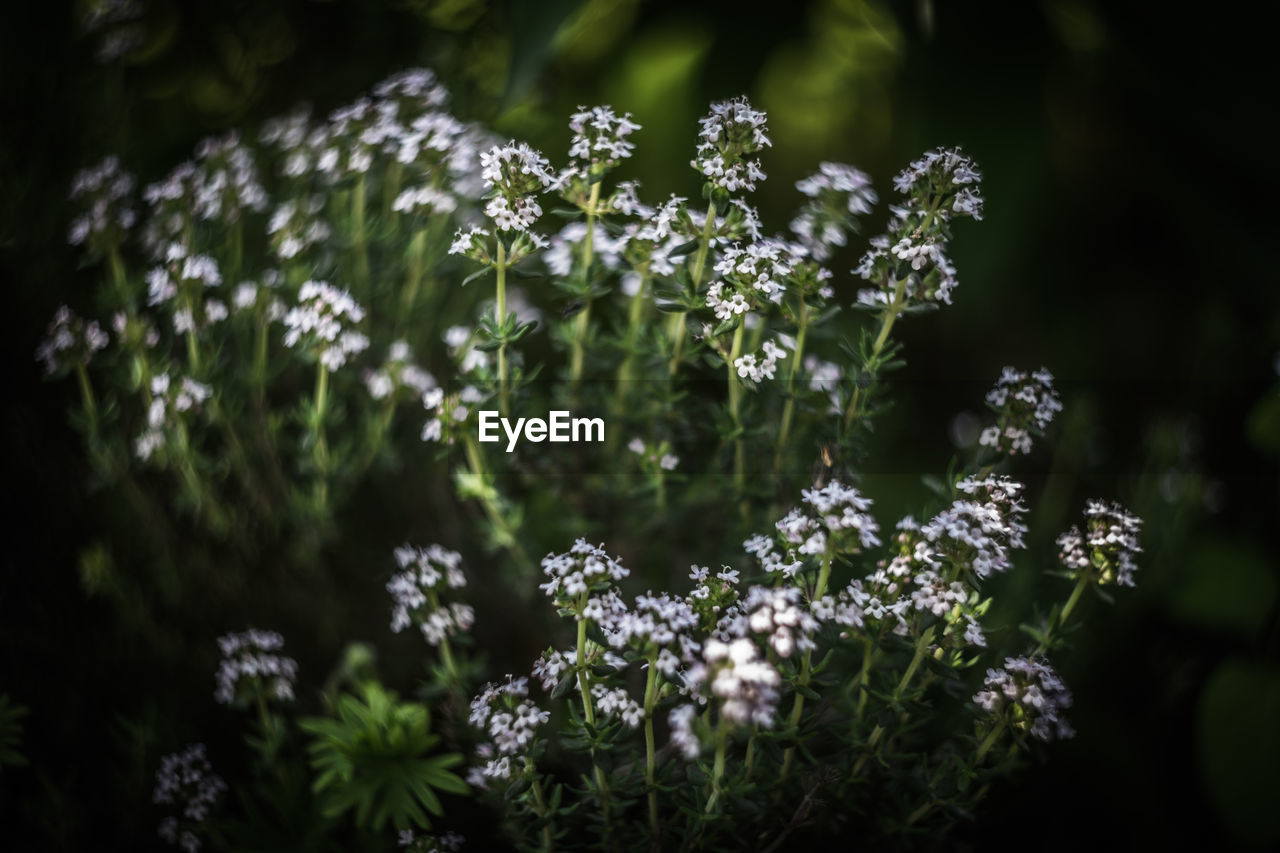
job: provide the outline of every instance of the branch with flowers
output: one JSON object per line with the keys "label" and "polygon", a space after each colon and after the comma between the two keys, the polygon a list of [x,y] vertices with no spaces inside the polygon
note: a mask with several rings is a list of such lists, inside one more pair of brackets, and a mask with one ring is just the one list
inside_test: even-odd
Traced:
{"label": "branch with flowers", "polygon": [[[796,185],[802,201],[787,234],[770,234],[749,196],[763,180],[768,118],[743,97],[714,104],[699,124],[691,165],[702,197],[645,201],[639,184],[619,178],[642,127],[605,105],[572,114],[565,166],[518,140],[501,141],[445,112],[446,94],[427,70],[398,74],[319,123],[300,113],[269,123],[255,148],[235,135],[201,145],[196,158],[144,192],[149,211],[136,235],[131,179],[113,159],[77,178],[72,197],[86,208],[70,232],[109,272],[101,298],[109,324],[60,308],[38,356],[50,374],[75,374],[81,397],[76,419],[101,477],[133,496],[140,518],[168,517],[144,499],[140,481],[175,492],[191,523],[254,556],[269,541],[306,529],[341,538],[342,506],[390,460],[435,457],[429,478],[473,510],[460,540],[477,530],[490,558],[479,570],[532,601],[540,587],[551,606],[528,611],[547,642],[540,656],[489,682],[467,635],[487,614],[467,600],[462,555],[440,545],[398,548],[390,581],[393,632],[416,626],[433,653],[421,703],[402,701],[367,676],[322,693],[329,716],[300,718],[282,710],[296,676],[273,634],[230,635],[218,699],[255,708],[260,775],[250,798],[297,790],[326,832],[396,829],[404,845],[424,848],[445,796],[474,793],[491,802],[504,838],[521,848],[769,849],[858,827],[871,837],[932,838],[972,811],[1038,742],[1069,737],[1070,691],[1045,655],[1063,653],[1086,592],[1134,582],[1140,522],[1116,503],[1090,501],[1084,524],[1058,539],[1060,570],[1074,584],[1064,602],[1021,628],[1030,644],[985,625],[992,577],[1012,571],[1027,539],[1028,496],[1014,469],[1062,408],[1049,371],[1006,368],[986,398],[994,420],[919,513],[884,524],[861,476],[903,347],[893,336],[905,318],[952,303],[960,285],[948,250],[958,221],[982,218],[981,170],[960,148],[930,150],[896,176],[890,215],[848,277],[830,268],[880,199],[866,173],[830,162]],[[606,440],[576,447],[571,464],[537,446],[481,442],[478,412],[496,407],[502,415],[564,408],[609,415]],[[165,823],[165,838],[229,843],[208,807],[224,788],[209,782],[188,825]],[[870,316],[855,338],[839,315],[847,307]],[[431,719],[443,720],[449,753],[437,754]],[[202,751],[181,758],[207,778]],[[675,566],[677,550],[708,565]],[[451,774],[468,753],[467,785]],[[244,525],[247,508],[270,523]],[[467,285],[493,274],[493,290]]]}

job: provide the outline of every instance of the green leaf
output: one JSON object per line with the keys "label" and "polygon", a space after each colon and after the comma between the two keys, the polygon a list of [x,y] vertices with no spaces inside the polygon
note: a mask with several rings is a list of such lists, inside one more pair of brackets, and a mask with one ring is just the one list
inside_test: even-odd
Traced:
{"label": "green leaf", "polygon": [[474,281],[485,276],[491,272],[491,268],[487,266],[465,277],[461,282],[461,286],[465,286]]}

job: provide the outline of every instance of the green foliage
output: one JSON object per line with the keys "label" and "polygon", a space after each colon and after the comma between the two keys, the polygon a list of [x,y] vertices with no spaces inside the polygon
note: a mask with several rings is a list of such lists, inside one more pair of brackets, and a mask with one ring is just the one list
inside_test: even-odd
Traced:
{"label": "green foliage", "polygon": [[26,707],[13,703],[7,694],[0,694],[0,771],[4,766],[19,767],[27,765],[27,760],[19,750],[22,737],[23,727],[20,721],[29,712]]}
{"label": "green foliage", "polygon": [[440,817],[443,811],[437,792],[468,794],[464,781],[449,769],[461,763],[463,757],[456,753],[428,755],[441,739],[431,733],[429,709],[416,703],[403,702],[373,681],[362,685],[362,697],[342,694],[336,702],[337,718],[315,717],[302,720],[299,726],[314,737],[308,748],[313,769],[317,774],[312,790],[324,799],[323,812],[331,818],[355,809],[356,826],[380,829],[389,822],[398,830],[414,827],[425,829],[431,826],[427,812]]}

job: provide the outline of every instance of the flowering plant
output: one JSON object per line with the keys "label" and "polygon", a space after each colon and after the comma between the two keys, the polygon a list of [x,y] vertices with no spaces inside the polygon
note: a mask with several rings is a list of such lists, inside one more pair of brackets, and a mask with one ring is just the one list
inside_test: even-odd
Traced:
{"label": "flowering plant", "polygon": [[[896,175],[888,218],[847,277],[828,267],[880,199],[867,174],[830,162],[797,185],[802,202],[787,234],[770,234],[748,195],[766,178],[767,117],[741,98],[714,104],[701,122],[691,163],[702,197],[645,202],[637,183],[613,179],[634,150],[640,125],[604,105],[571,116],[567,164],[559,169],[524,141],[501,142],[445,113],[446,94],[427,70],[400,73],[319,124],[298,113],[268,125],[257,150],[234,136],[201,145],[196,159],[147,190],[140,277],[126,263],[133,182],[110,160],[78,179],[73,195],[90,205],[71,237],[108,261],[113,339],[64,307],[38,355],[50,373],[76,373],[83,398],[79,420],[101,474],[136,497],[134,478],[158,468],[199,527],[259,547],[236,520],[250,506],[271,522],[263,536],[315,529],[341,536],[339,508],[387,457],[434,452],[484,537],[483,576],[547,598],[543,651],[483,685],[484,659],[469,650],[469,631],[491,615],[470,602],[462,555],[440,545],[398,548],[389,582],[392,632],[415,627],[438,659],[422,687],[450,747],[473,757],[465,786],[449,772],[459,755],[436,755],[427,707],[399,701],[368,678],[356,679],[360,697],[325,691],[339,718],[294,721],[280,706],[294,698],[298,668],[274,632],[225,636],[217,700],[258,709],[262,766],[301,766],[296,733],[306,731],[326,821],[353,811],[359,831],[392,823],[410,847],[442,812],[438,794],[472,791],[492,802],[508,841],[544,850],[573,845],[777,849],[798,837],[847,831],[930,836],[971,815],[989,788],[1040,742],[1069,737],[1071,694],[1053,666],[1086,590],[1134,583],[1140,521],[1114,502],[1090,501],[1083,525],[1059,537],[1061,573],[1076,583],[1067,599],[1015,635],[986,623],[992,578],[1013,571],[1029,535],[1027,489],[1013,473],[1062,407],[1049,372],[1006,369],[986,398],[995,419],[914,515],[883,519],[861,476],[902,349],[892,334],[902,319],[952,303],[960,286],[948,249],[958,221],[983,218],[982,171],[960,148],[931,150]],[[574,457],[483,444],[479,420],[484,405],[505,414],[566,408],[609,415],[603,442],[575,447]],[[847,308],[870,317],[854,339],[836,315]],[[632,507],[636,530],[608,528],[620,507]],[[221,786],[208,784],[196,823],[204,825]],[[492,291],[460,286],[492,276]]]}

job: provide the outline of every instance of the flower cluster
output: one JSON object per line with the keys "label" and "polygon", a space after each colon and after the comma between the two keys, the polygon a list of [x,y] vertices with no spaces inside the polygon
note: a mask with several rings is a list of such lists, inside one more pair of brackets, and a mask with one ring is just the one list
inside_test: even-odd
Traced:
{"label": "flower cluster", "polygon": [[87,321],[74,314],[68,306],[62,304],[56,312],[48,328],[46,338],[36,350],[36,360],[43,362],[46,375],[59,375],[89,363],[94,353],[105,348],[109,342],[107,334],[96,321]]}
{"label": "flower cluster", "polygon": [[417,399],[436,387],[436,381],[432,375],[412,362],[412,351],[407,342],[399,339],[391,345],[386,362],[378,370],[365,370],[364,380],[370,394],[374,399],[381,400],[392,397],[403,390],[409,391]]}
{"label": "flower cluster", "polygon": [[[825,554],[829,547],[847,549],[851,554],[880,544],[878,523],[867,511],[872,503],[855,488],[833,481],[823,487],[802,490],[802,499],[809,509],[795,508],[774,525],[789,549],[803,555],[812,556]],[[762,563],[766,562],[766,555],[756,552]]]}
{"label": "flower cluster", "polygon": [[147,415],[147,427],[135,441],[135,455],[145,462],[167,445],[168,431],[182,423],[182,414],[198,409],[213,394],[210,387],[189,377],[182,377],[180,381],[175,380],[166,372],[152,377],[150,383],[151,401]]}
{"label": "flower cluster", "polygon": [[238,133],[232,132],[221,138],[209,138],[202,141],[196,151],[199,181],[194,188],[193,211],[203,220],[219,219],[228,223],[238,223],[246,212],[261,213],[266,210],[268,198],[265,190],[260,182],[252,150],[242,143]]}
{"label": "flower cluster", "polygon": [[691,666],[686,677],[687,690],[703,699],[703,690],[718,702],[721,720],[734,725],[751,725],[768,728],[773,726],[780,696],[781,677],[777,669],[761,656],[755,642],[744,637],[727,642],[710,638],[704,645],[701,660]]}
{"label": "flower cluster", "polygon": [[423,394],[422,402],[429,415],[419,435],[423,441],[441,442],[450,446],[460,437],[471,414],[472,407],[486,398],[482,391],[471,385],[467,385],[457,392],[446,394],[443,388],[435,387]]}
{"label": "flower cluster", "polygon": [[107,246],[118,245],[136,221],[137,216],[129,201],[135,186],[134,176],[122,170],[118,157],[109,156],[95,166],[78,172],[72,183],[70,197],[84,211],[72,220],[68,238],[71,245],[84,245],[93,250],[99,250]]}
{"label": "flower cluster", "polygon": [[679,458],[669,452],[670,446],[667,442],[652,447],[639,437],[634,437],[627,445],[629,451],[639,456],[644,464],[655,465],[662,471],[672,471],[679,465]]}
{"label": "flower cluster", "polygon": [[981,499],[960,498],[935,516],[921,528],[921,532],[935,552],[938,560],[983,579],[994,573],[1006,572],[1011,566],[1010,550],[1025,548],[1024,535],[1028,530],[1022,520],[1026,507],[1018,498],[1022,485],[1003,476],[980,479],[967,478],[957,485],[958,490]]}
{"label": "flower cluster", "polygon": [[514,678],[509,675],[504,683],[487,683],[471,702],[469,720],[472,725],[483,730],[490,739],[477,746],[476,755],[485,762],[483,766],[474,768],[467,780],[475,787],[485,787],[488,779],[508,780],[515,774],[512,764],[512,757],[531,751],[537,728],[549,720],[549,712],[540,708],[528,698],[528,678]]}
{"label": "flower cluster", "polygon": [[1072,694],[1046,659],[1007,658],[1003,667],[988,669],[983,688],[972,698],[975,703],[999,722],[1027,732],[1043,741],[1069,738],[1075,733],[1062,714],[1072,703]]}
{"label": "flower cluster", "polygon": [[894,179],[895,188],[906,197],[901,204],[894,207],[885,233],[872,239],[870,245],[854,272],[875,286],[858,292],[860,304],[875,306],[891,306],[894,311],[921,303],[951,303],[951,293],[957,285],[956,271],[945,250],[950,237],[949,224],[955,215],[981,219],[982,201],[979,188],[981,174],[972,161],[958,149],[935,149],[914,162]]}
{"label": "flower cluster", "polygon": [[[610,643],[616,648],[631,648],[643,655],[653,659],[658,670],[667,678],[673,677],[679,667],[680,657],[686,657],[698,648],[690,633],[698,626],[698,616],[688,602],[663,593],[656,596],[649,594],[637,596],[633,608],[617,616],[609,625],[608,636]],[[679,656],[671,650],[679,646]]]}
{"label": "flower cluster", "polygon": [[800,588],[795,586],[768,587],[752,586],[747,591],[747,595],[730,608],[717,626],[717,635],[725,641],[754,636],[763,637],[768,646],[780,657],[787,658],[797,649],[804,651],[816,648],[812,637],[820,625],[805,605]]}
{"label": "flower cluster", "polygon": [[798,182],[795,187],[810,199],[791,223],[790,228],[810,256],[819,261],[829,259],[834,248],[846,245],[848,232],[856,227],[858,217],[870,213],[878,198],[868,175],[853,167],[842,163],[821,162],[818,172]]}
{"label": "flower cluster", "polygon": [[297,347],[314,354],[328,370],[333,371],[343,366],[349,358],[368,348],[370,342],[364,334],[349,327],[362,321],[366,313],[347,292],[336,288],[326,282],[310,280],[301,285],[298,296],[298,304],[289,310],[283,321],[285,327],[284,344],[288,347]]}
{"label": "flower cluster", "polygon": [[582,107],[571,116],[569,126],[573,134],[568,156],[585,162],[593,173],[613,168],[623,159],[630,157],[635,145],[626,138],[641,127],[631,120],[630,112],[618,117],[611,106],[597,106],[589,108]]}
{"label": "flower cluster", "polygon": [[434,646],[455,633],[469,630],[474,621],[474,611],[470,605],[460,602],[445,604],[440,600],[443,589],[457,589],[466,586],[466,579],[460,567],[462,555],[434,544],[425,548],[403,546],[395,550],[395,558],[400,570],[388,581],[386,588],[393,600],[391,630],[397,634],[412,624],[417,624],[427,642]]}
{"label": "flower cluster", "polygon": [[232,704],[239,700],[257,697],[280,700],[293,700],[297,674],[297,661],[281,654],[284,643],[282,636],[275,632],[250,629],[244,632],[227,634],[219,638],[218,642],[223,658],[216,674],[215,700],[222,704]]}
{"label": "flower cluster", "polygon": [[194,853],[200,849],[201,843],[196,831],[209,815],[219,799],[228,789],[227,784],[216,774],[207,758],[204,744],[198,743],[189,746],[181,752],[164,756],[157,772],[153,798],[153,803],[178,807],[181,816],[168,816],[159,824],[158,833],[163,840],[178,846],[187,853]]}
{"label": "flower cluster", "polygon": [[984,429],[978,443],[1012,455],[1023,454],[1030,452],[1032,434],[1042,434],[1063,406],[1053,384],[1053,376],[1044,368],[1030,373],[1018,371],[1011,367],[1005,367],[999,380],[987,395],[986,401],[998,415],[997,424]]}
{"label": "flower cluster", "polygon": [[700,143],[691,166],[707,179],[713,187],[731,193],[743,189],[754,192],[757,181],[766,177],[758,160],[747,159],[750,155],[771,144],[767,134],[765,114],[752,108],[746,98],[742,97],[712,104],[708,115],[700,120]]}
{"label": "flower cluster", "polygon": [[1113,584],[1132,587],[1137,566],[1135,556],[1143,551],[1138,542],[1142,521],[1117,503],[1098,500],[1088,500],[1085,511],[1085,533],[1074,525],[1057,539],[1060,563],[1074,576],[1090,575],[1101,585]]}
{"label": "flower cluster", "polygon": [[734,360],[734,367],[739,377],[753,383],[774,379],[777,361],[786,357],[785,351],[774,341],[765,341],[762,346],[762,354],[758,357],[754,354],[746,354]]}
{"label": "flower cluster", "polygon": [[397,838],[398,846],[410,853],[457,853],[461,850],[465,840],[460,834],[450,831],[438,836],[426,835],[417,835],[411,828],[399,831]]}
{"label": "flower cluster", "polygon": [[780,304],[786,291],[786,280],[793,272],[799,260],[792,246],[783,241],[772,239],[762,239],[744,245],[736,244],[726,249],[714,269],[724,280],[714,283],[706,299],[718,319],[725,320],[765,303]]}
{"label": "flower cluster", "polygon": [[[576,606],[578,597],[599,589],[606,589],[613,583],[629,575],[629,570],[622,566],[618,559],[610,556],[601,546],[593,546],[580,537],[567,553],[561,554],[550,554],[541,560],[542,573],[550,580],[539,585],[546,595],[564,606]],[[577,618],[582,619],[583,615],[579,613]]]}
{"label": "flower cluster", "polygon": [[547,159],[523,142],[512,141],[502,146],[495,146],[480,155],[483,178],[492,195],[485,209],[485,214],[492,219],[499,231],[527,232],[542,214],[542,208],[533,195],[550,186],[553,180]]}

